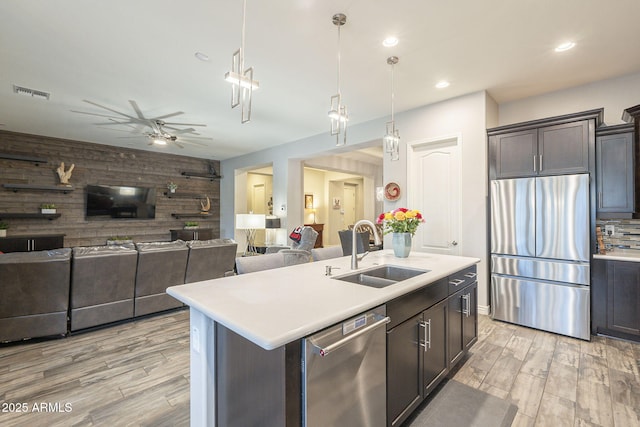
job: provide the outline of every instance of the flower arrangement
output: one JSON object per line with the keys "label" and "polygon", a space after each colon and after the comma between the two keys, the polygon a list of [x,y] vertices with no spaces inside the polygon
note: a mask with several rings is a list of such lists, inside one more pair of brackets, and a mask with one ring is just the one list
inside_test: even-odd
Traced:
{"label": "flower arrangement", "polygon": [[383,225],[383,235],[391,232],[398,233],[410,233],[414,236],[419,225],[424,222],[422,215],[418,210],[412,210],[405,208],[396,208],[398,209],[380,214],[376,222]]}
{"label": "flower arrangement", "polygon": [[0,230],[7,230],[9,228],[9,224],[5,222],[1,221],[0,222]]}
{"label": "flower arrangement", "polygon": [[173,194],[178,187],[178,185],[173,182],[169,182],[167,185],[167,187]]}

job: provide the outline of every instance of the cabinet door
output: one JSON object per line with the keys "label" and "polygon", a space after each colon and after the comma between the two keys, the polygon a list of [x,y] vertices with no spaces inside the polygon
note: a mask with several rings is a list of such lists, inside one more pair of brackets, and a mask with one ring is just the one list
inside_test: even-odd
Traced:
{"label": "cabinet door", "polygon": [[489,140],[490,148],[490,165],[492,178],[508,178],[532,176],[536,174],[534,167],[534,158],[537,154],[537,129],[523,131],[491,136]]}
{"label": "cabinet door", "polygon": [[597,191],[597,212],[633,213],[634,209],[634,176],[633,133],[629,133],[599,136],[596,140],[596,169]]}
{"label": "cabinet door", "polygon": [[419,333],[419,326],[423,315],[418,315],[400,324],[387,332],[387,426],[396,426],[403,422],[406,418],[421,401],[420,372],[420,358],[423,350],[419,347],[420,338]]}
{"label": "cabinet door", "polygon": [[538,131],[538,155],[537,168],[539,175],[547,175],[564,174],[585,172],[589,171],[588,147],[590,120],[584,120],[582,121],[574,122],[540,128]]}
{"label": "cabinet door", "polygon": [[608,279],[607,318],[607,328],[616,331],[640,336],[640,265],[634,262],[628,262],[610,261],[607,270]]}
{"label": "cabinet door", "polygon": [[32,238],[31,250],[34,251],[49,250],[61,248],[64,246],[64,236],[42,236]]}
{"label": "cabinet door", "polygon": [[477,341],[478,333],[477,318],[478,320],[477,301],[477,282],[475,282],[463,291],[462,334],[463,346],[465,353]]}
{"label": "cabinet door", "polygon": [[421,332],[422,336],[420,342],[421,349],[423,356],[423,378],[422,387],[424,391],[424,396],[430,393],[438,384],[447,372],[448,368],[446,350],[446,323],[447,305],[446,300],[426,310],[423,314],[423,320],[421,324]]}
{"label": "cabinet door", "polygon": [[450,296],[448,300],[448,311],[447,315],[448,323],[448,335],[447,343],[448,351],[449,367],[455,365],[463,355],[464,348],[463,341],[463,293],[466,292],[466,288],[465,288]]}
{"label": "cabinet door", "polygon": [[25,238],[11,237],[5,238],[0,238],[0,251],[5,253],[14,252],[27,252],[30,246],[29,243],[29,239]]}

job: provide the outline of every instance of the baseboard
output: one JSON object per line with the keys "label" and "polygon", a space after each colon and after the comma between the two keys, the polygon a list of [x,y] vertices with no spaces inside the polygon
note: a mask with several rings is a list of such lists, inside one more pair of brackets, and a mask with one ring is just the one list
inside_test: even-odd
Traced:
{"label": "baseboard", "polygon": [[478,305],[478,313],[482,315],[489,315],[490,313],[490,307],[489,305],[485,306]]}

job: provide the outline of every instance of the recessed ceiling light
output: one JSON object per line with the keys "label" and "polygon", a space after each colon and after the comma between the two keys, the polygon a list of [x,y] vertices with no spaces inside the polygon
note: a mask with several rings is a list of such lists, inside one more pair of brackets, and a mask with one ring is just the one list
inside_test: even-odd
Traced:
{"label": "recessed ceiling light", "polygon": [[196,58],[202,61],[209,61],[209,56],[201,52],[196,52],[195,55]]}
{"label": "recessed ceiling light", "polygon": [[451,84],[447,81],[444,80],[439,82],[435,85],[436,88],[441,89],[448,87]]}
{"label": "recessed ceiling light", "polygon": [[563,52],[572,49],[574,46],[575,48],[575,43],[570,41],[561,44],[556,47],[555,50],[557,52]]}
{"label": "recessed ceiling light", "polygon": [[397,45],[399,41],[396,37],[392,36],[385,38],[382,43],[384,47],[392,47]]}

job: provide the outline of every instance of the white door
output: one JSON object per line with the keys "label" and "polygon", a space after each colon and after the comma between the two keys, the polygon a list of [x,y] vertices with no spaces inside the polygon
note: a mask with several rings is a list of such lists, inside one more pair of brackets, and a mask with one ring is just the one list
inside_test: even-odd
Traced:
{"label": "white door", "polygon": [[344,227],[343,229],[347,229],[348,225],[354,225],[356,221],[356,186],[351,184],[344,184],[343,191],[343,204],[342,208],[344,213],[343,215]]}
{"label": "white door", "polygon": [[413,190],[410,194],[408,208],[417,209],[422,212],[425,222],[419,226],[412,245],[415,250],[442,254],[459,255],[460,233],[460,159],[458,137],[454,137],[435,141],[408,143],[408,180]]}

